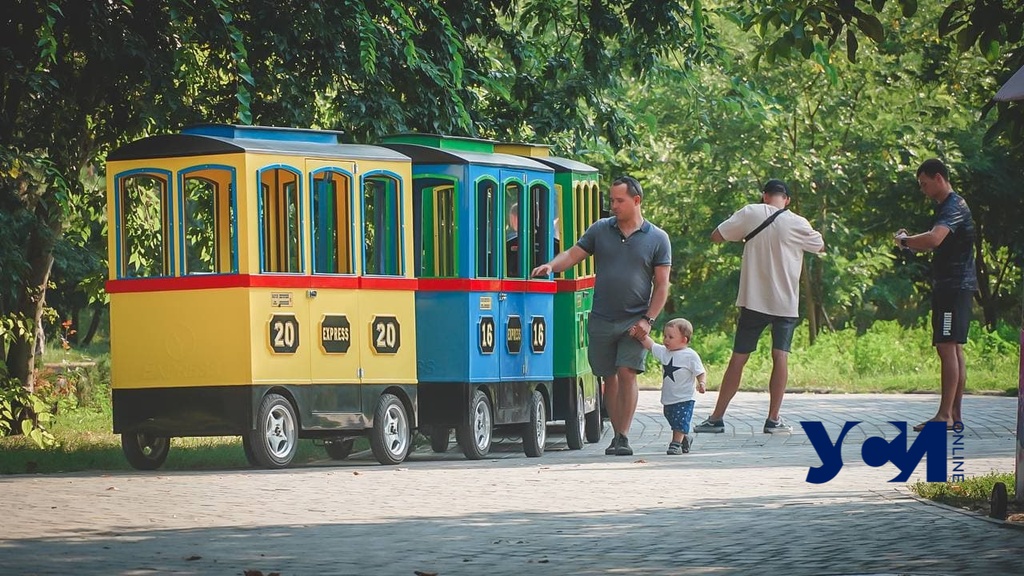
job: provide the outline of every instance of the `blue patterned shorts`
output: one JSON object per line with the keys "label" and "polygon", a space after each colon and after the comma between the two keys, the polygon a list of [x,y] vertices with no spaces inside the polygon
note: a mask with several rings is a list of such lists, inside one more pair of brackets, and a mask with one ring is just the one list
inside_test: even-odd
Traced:
{"label": "blue patterned shorts", "polygon": [[693,400],[666,405],[664,407],[663,412],[673,431],[682,432],[685,434],[689,433],[695,401]]}

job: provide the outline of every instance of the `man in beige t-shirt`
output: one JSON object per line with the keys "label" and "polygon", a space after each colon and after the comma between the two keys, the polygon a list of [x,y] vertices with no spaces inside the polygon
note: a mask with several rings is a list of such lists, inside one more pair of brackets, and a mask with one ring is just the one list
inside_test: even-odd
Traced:
{"label": "man in beige t-shirt", "polygon": [[[763,429],[765,433],[791,432],[793,428],[781,418],[779,413],[788,379],[788,356],[794,331],[798,322],[799,284],[804,252],[817,253],[824,252],[825,248],[821,234],[813,229],[806,219],[789,211],[790,191],[784,182],[772,179],[767,182],[762,191],[762,203],[745,206],[719,225],[711,236],[712,242],[744,241],[739,291],[736,303],[740,310],[732,356],[724,375],[716,406],[711,416],[694,428],[696,432],[724,433],[724,413],[739,387],[743,369],[765,328],[772,327],[772,371],[769,384],[770,399],[768,415]],[[781,210],[772,221],[751,237],[756,229]]]}

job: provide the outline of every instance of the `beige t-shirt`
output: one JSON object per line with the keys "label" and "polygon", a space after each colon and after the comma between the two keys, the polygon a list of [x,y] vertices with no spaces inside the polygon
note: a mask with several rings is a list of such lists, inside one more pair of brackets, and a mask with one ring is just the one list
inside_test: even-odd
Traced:
{"label": "beige t-shirt", "polygon": [[[803,252],[820,252],[824,245],[821,234],[813,229],[805,218],[787,211],[745,244],[743,253],[739,289],[736,305],[755,311],[776,316],[798,317],[799,287]],[[718,229],[724,240],[739,242],[779,208],[764,203],[745,206],[719,225]]]}

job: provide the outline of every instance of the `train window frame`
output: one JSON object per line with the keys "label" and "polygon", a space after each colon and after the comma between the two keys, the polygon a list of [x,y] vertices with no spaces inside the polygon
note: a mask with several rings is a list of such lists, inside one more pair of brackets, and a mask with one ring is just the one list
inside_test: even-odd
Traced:
{"label": "train window frame", "polygon": [[[237,184],[237,172],[234,166],[215,164],[203,164],[182,169],[177,172],[177,203],[179,207],[178,227],[180,262],[179,275],[184,276],[210,274],[237,274],[239,270]],[[213,192],[213,259],[213,269],[209,271],[194,271],[189,268],[190,252],[188,233],[190,228],[189,224],[188,181],[194,179],[211,183],[215,188]],[[218,180],[194,174],[213,171],[224,172],[227,178]],[[226,182],[227,187],[226,192],[222,192],[220,186]],[[224,234],[227,230],[227,239],[225,243]]]}
{"label": "train window frame", "polygon": [[[261,273],[302,274],[305,269],[304,249],[305,245],[305,233],[303,208],[303,184],[302,171],[296,167],[284,164],[274,164],[260,167],[256,172],[258,225],[259,235],[259,268]],[[294,176],[293,181],[282,185],[280,179],[274,179],[278,195],[283,195],[287,207],[288,196],[293,196],[295,207],[294,220],[289,218],[290,214],[278,214],[279,208],[272,206],[268,207],[265,198],[271,190],[264,181],[264,175],[271,172],[278,173],[283,172]],[[282,254],[279,248],[275,250],[269,245],[271,228],[267,217],[272,211],[277,228],[273,230],[277,239],[276,245],[280,245],[281,231],[285,232],[286,251]],[[286,246],[295,241],[295,250],[294,267]],[[274,250],[278,260],[284,255],[286,261],[283,267],[280,263],[274,264],[270,259]],[[294,239],[287,233],[290,225],[294,225]],[[288,183],[294,183],[294,190],[287,190]]]}
{"label": "train window frame", "polygon": [[[174,228],[171,220],[173,216],[172,195],[172,172],[168,170],[148,167],[123,171],[114,176],[115,193],[114,198],[116,246],[116,272],[118,278],[149,278],[170,277],[173,273],[175,263],[174,256]],[[128,267],[131,263],[131,256],[127,246],[129,225],[125,222],[128,215],[138,216],[140,212],[136,210],[126,209],[127,201],[126,195],[129,190],[126,181],[140,177],[147,177],[161,181],[162,189],[159,193],[160,207],[160,229],[158,233],[160,237],[159,274],[130,274]]]}
{"label": "train window frame", "polygon": [[540,179],[534,179],[527,185],[530,211],[529,215],[528,238],[531,248],[525,255],[524,277],[529,278],[529,274],[534,268],[551,260],[551,256],[553,237],[553,220],[551,207],[553,192],[550,182]]}
{"label": "train window frame", "polygon": [[413,179],[413,192],[420,210],[417,267],[415,273],[416,277],[439,278],[454,278],[459,276],[460,267],[459,263],[460,247],[458,242],[460,193],[460,180],[450,175],[438,174],[420,174]]}
{"label": "train window frame", "polygon": [[503,210],[500,205],[498,192],[499,186],[498,180],[493,175],[483,175],[474,181],[473,188],[475,211],[473,216],[475,223],[476,236],[475,240],[476,254],[474,261],[474,278],[499,278],[499,246],[504,246],[504,239],[499,239],[499,233],[503,228],[503,224],[499,227],[498,222],[499,218],[503,218]]}
{"label": "train window frame", "polygon": [[[334,166],[329,166],[313,170],[309,176],[309,198],[311,225],[310,229],[312,254],[311,255],[312,275],[355,275],[355,232],[353,208],[355,175],[351,172]],[[321,219],[318,212],[319,192],[317,184],[319,177],[332,174],[343,180],[344,191],[339,184],[334,191],[335,204],[332,213],[334,218],[332,240],[333,250],[334,270],[320,270],[320,241],[319,226]],[[336,201],[343,197],[345,201],[344,205]]]}
{"label": "train window frame", "polygon": [[[526,279],[523,251],[519,248],[525,243],[530,243],[529,235],[522,224],[529,220],[523,216],[527,205],[527,187],[523,180],[515,177],[504,178],[501,186],[500,201],[501,203],[503,248],[502,255],[502,277],[509,279]],[[510,231],[515,231],[515,236],[510,236]],[[511,188],[517,188],[518,192],[512,191]],[[516,268],[512,268],[514,261]],[[516,222],[512,223],[513,216]],[[510,198],[513,202],[509,203]]]}
{"label": "train window frame", "polygon": [[[361,175],[359,192],[361,229],[360,234],[362,241],[360,256],[362,274],[368,276],[405,276],[405,239],[403,234],[405,215],[403,180],[401,175],[388,170],[374,170]],[[368,207],[368,183],[387,182],[384,192],[387,196],[382,206],[378,206],[377,199]],[[383,245],[384,254],[378,250],[381,246],[376,242],[381,238],[391,239]],[[383,229],[386,235],[377,234],[377,229]],[[374,221],[372,231],[369,227],[371,217]],[[384,207],[384,213],[380,212],[380,207]],[[388,270],[381,271],[381,267]],[[370,263],[374,265],[371,270]]]}

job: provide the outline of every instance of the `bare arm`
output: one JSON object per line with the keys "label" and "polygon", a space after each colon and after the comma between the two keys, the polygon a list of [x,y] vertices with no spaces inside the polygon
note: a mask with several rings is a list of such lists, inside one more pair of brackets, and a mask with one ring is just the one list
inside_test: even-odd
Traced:
{"label": "bare arm", "polygon": [[702,394],[706,392],[706,372],[701,372],[703,373],[698,374],[696,379],[697,381],[697,388],[698,392]]}
{"label": "bare arm", "polygon": [[531,277],[543,277],[554,273],[558,273],[574,266],[591,255],[577,245],[573,246],[557,255],[549,262],[536,267],[531,273]]}
{"label": "bare arm", "polygon": [[711,234],[711,239],[713,243],[722,243],[726,241],[717,227]]}
{"label": "bare arm", "polygon": [[907,231],[902,229],[897,232],[896,239],[897,244],[901,246],[900,238],[906,237],[906,247],[912,250],[919,251],[927,251],[932,250],[939,246],[948,235],[950,231],[946,226],[940,224],[934,226],[930,231],[914,235],[907,235]]}

